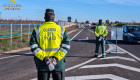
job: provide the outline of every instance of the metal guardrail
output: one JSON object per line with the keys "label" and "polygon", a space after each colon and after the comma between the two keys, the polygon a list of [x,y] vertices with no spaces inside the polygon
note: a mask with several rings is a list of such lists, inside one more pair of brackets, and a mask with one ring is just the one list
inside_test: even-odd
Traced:
{"label": "metal guardrail", "polygon": [[5,38],[9,37],[22,35],[27,34],[33,33],[32,32],[35,27],[42,25],[40,24],[0,24],[0,38]]}
{"label": "metal guardrail", "polygon": [[[26,38],[27,39],[29,40],[31,35],[30,35],[35,27],[42,25],[40,24],[0,24],[0,41],[2,39],[3,40],[7,38],[10,39],[10,44],[12,44],[13,40],[11,40],[15,37],[19,37],[18,38],[22,43],[23,37],[22,39],[23,35],[28,35],[28,38]],[[71,25],[75,25],[76,23],[69,22],[58,20],[56,23],[61,26],[64,27],[70,27]],[[24,39],[25,40],[25,37]]]}

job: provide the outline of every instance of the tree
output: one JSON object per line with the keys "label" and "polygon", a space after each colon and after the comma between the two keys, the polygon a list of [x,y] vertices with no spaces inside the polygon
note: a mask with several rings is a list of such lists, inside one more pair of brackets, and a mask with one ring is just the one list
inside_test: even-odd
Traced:
{"label": "tree", "polygon": [[107,25],[109,25],[109,20],[105,20]]}
{"label": "tree", "polygon": [[71,17],[69,15],[67,19],[68,19],[68,22],[71,22]]}
{"label": "tree", "polygon": [[89,21],[86,21],[86,24],[89,24]]}

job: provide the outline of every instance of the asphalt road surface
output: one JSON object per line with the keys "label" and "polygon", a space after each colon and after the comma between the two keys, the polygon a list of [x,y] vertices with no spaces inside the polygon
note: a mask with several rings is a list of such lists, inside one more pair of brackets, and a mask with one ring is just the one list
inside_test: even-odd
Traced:
{"label": "asphalt road surface", "polygon": [[[66,65],[65,69],[66,73],[66,80],[140,80],[140,53],[139,55],[140,49],[140,44],[126,44],[122,41],[119,41],[118,44],[117,49],[118,47],[118,52],[116,55],[116,48],[115,41],[110,40],[110,31],[107,37],[107,41],[106,48],[107,57],[105,58],[100,58],[101,54],[101,49],[100,47],[99,57],[97,58],[93,58],[94,53],[95,49],[95,45],[96,41],[95,40],[96,38],[93,32],[94,31],[89,28],[81,28],[70,34],[69,35],[71,42],[71,48],[66,58]],[[28,51],[16,52],[18,53],[12,53],[0,54],[0,80],[37,80],[37,73],[32,53],[31,54],[30,50],[26,50]]]}

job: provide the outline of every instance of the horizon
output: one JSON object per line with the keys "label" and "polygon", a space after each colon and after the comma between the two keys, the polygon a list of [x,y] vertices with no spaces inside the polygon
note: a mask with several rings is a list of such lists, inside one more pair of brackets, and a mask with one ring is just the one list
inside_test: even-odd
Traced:
{"label": "horizon", "polygon": [[[14,4],[18,4],[22,5],[21,10],[4,10],[4,7],[0,7],[0,18],[3,19],[15,19],[20,20],[18,19],[25,20],[37,20],[44,21],[44,14],[46,9],[49,8],[54,9],[56,17],[56,20],[54,21],[60,20],[67,21],[67,17],[70,16],[72,17],[72,22],[74,22],[76,18],[78,21],[79,22],[84,22],[88,20],[90,23],[94,22],[98,22],[99,19],[101,19],[105,22],[107,19],[111,22],[119,21],[122,22],[140,22],[140,14],[139,16],[140,10],[140,0],[99,0],[70,0],[72,1],[66,0],[45,0],[39,1],[41,0],[28,1],[24,1],[14,0],[17,2]],[[0,4],[0,6],[5,5],[3,4],[8,4],[10,0],[2,0]],[[13,5],[12,1],[10,4]]]}

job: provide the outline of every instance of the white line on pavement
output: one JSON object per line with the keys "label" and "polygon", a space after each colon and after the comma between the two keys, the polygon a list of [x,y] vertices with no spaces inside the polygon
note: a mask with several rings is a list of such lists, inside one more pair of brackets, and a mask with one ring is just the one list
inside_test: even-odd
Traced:
{"label": "white line on pavement", "polygon": [[120,64],[116,63],[111,63],[113,64],[104,64],[92,65],[88,65],[80,67],[81,68],[95,68],[108,67],[117,67],[125,69],[130,70],[137,72],[140,72],[140,69],[138,68],[133,67]]}
{"label": "white line on pavement", "polygon": [[[99,79],[105,79],[118,80],[130,80],[122,77],[121,77],[111,74],[101,74],[99,75],[90,75],[76,76],[67,77],[64,79],[69,80],[86,80]],[[33,80],[37,80],[37,78],[33,78],[35,79],[30,79]],[[53,80],[51,77],[50,80]]]}
{"label": "white line on pavement", "polygon": [[[20,53],[19,55],[9,56],[0,58],[0,60],[10,58],[14,57],[21,56]],[[31,52],[29,53],[24,53],[27,54],[31,54]],[[11,54],[12,54],[12,53],[11,52]]]}
{"label": "white line on pavement", "polygon": [[[109,49],[105,52],[108,53],[116,53],[116,45],[109,41],[107,41],[107,44],[109,45]],[[122,54],[126,53],[126,51],[119,49],[121,48],[117,46],[117,53],[122,53]]]}
{"label": "white line on pavement", "polygon": [[[69,68],[65,69],[65,71],[68,71],[79,67],[91,62],[97,59],[98,58],[93,58],[89,60],[82,63]],[[101,55],[98,56],[101,57]]]}
{"label": "white line on pavement", "polygon": [[113,56],[111,57],[102,58],[99,60],[111,59],[116,59],[114,58],[119,59],[120,59],[124,60],[138,62],[136,60],[129,58],[117,56]]}
{"label": "white line on pavement", "polygon": [[118,80],[130,80],[125,78],[124,78],[111,74],[102,74],[100,75],[90,75],[78,76],[66,77],[66,80],[87,80],[100,79],[105,79]]}
{"label": "white line on pavement", "polygon": [[[119,50],[129,54],[131,56],[137,60],[140,61],[140,58],[136,56],[122,48],[118,46],[117,47]],[[110,44],[116,45],[112,43],[113,42],[108,41],[109,45]],[[110,50],[112,49],[108,49],[107,52]],[[110,48],[110,47],[109,46],[109,48]]]}
{"label": "white line on pavement", "polygon": [[[97,59],[98,58],[93,58],[89,60],[79,64],[66,69],[65,68],[66,73],[68,71],[79,67],[91,62]],[[37,80],[37,78],[33,78],[35,79],[30,79],[33,80]],[[101,55],[98,56],[101,57]],[[66,80],[67,80],[67,79],[66,78]],[[71,80],[71,79],[70,78],[70,80]]]}
{"label": "white line on pavement", "polygon": [[[137,60],[140,61],[140,58],[136,56],[122,48],[118,46],[117,47],[118,49],[124,52],[129,54],[129,55],[133,57]],[[107,51],[114,49],[112,47],[108,47],[110,48],[105,52],[109,52]],[[116,47],[116,45],[109,41],[108,40],[109,43],[115,45]],[[94,32],[88,29],[90,32],[94,33]]]}
{"label": "white line on pavement", "polygon": [[92,30],[88,29],[88,30],[94,34],[94,32]]}
{"label": "white line on pavement", "polygon": [[72,40],[79,34],[83,31],[85,27],[80,31],[75,35],[75,36],[70,39],[70,42]]}
{"label": "white line on pavement", "polygon": [[21,55],[16,55],[12,56],[4,57],[0,58],[0,60],[10,58],[19,56]]}

